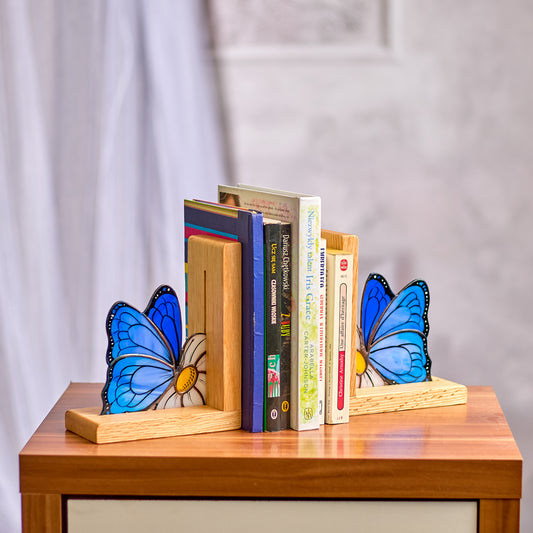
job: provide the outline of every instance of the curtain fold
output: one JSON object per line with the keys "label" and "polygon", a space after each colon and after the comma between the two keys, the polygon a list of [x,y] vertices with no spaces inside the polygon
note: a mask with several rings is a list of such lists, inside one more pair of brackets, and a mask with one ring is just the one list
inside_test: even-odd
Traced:
{"label": "curtain fold", "polygon": [[6,0],[0,4],[0,233],[0,385],[3,395],[0,410],[0,533],[20,530],[17,453],[70,381],[103,381],[105,377],[105,315],[115,300],[122,299],[143,310],[155,286],[165,282],[174,286],[183,301],[183,199],[197,197],[215,200],[217,183],[226,181],[220,128],[211,68],[203,4],[194,0],[175,2],[171,0],[92,2]]}

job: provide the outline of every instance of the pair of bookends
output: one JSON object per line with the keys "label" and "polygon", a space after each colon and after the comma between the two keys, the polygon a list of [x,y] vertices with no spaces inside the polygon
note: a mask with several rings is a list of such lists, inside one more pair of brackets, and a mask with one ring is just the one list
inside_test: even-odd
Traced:
{"label": "pair of bookends", "polygon": [[[188,240],[188,328],[192,335],[182,344],[181,312],[177,296],[169,286],[159,286],[143,313],[123,302],[116,303],[109,312],[106,323],[108,339],[107,359],[108,367],[106,382],[102,392],[102,408],[73,409],[66,412],[65,422],[68,429],[96,443],[103,443],[230,430],[241,428],[241,243],[204,235],[193,235]],[[422,280],[412,281],[397,294],[393,293],[384,277],[379,274],[370,274],[363,289],[360,313],[360,326],[357,325],[357,295],[353,297],[352,327],[359,335],[352,335],[350,383],[350,416],[431,407],[455,405],[466,402],[466,387],[431,376],[431,361],[427,350],[429,295],[428,285]],[[350,252],[354,258],[354,287],[357,287],[358,237],[323,231],[329,247]]]}
{"label": "pair of bookends", "polygon": [[159,286],[143,313],[123,302],[116,303],[109,312],[106,324],[108,338],[107,361],[108,365],[107,378],[102,394],[102,408],[74,409],[66,412],[66,428],[96,443],[103,443],[239,429],[241,425],[241,243],[208,236],[190,236],[188,247],[188,329],[191,334],[182,347],[182,332],[181,311],[176,293],[168,286]]}

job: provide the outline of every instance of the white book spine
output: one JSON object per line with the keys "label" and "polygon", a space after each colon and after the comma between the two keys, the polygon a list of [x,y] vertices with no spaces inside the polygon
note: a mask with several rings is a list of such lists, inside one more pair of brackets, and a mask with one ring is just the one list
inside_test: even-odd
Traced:
{"label": "white book spine", "polygon": [[353,254],[335,250],[327,250],[326,259],[327,294],[326,299],[326,321],[327,325],[326,346],[326,424],[333,424],[349,422],[350,384],[351,350],[351,338],[353,278]]}
{"label": "white book spine", "polygon": [[318,404],[318,369],[319,347],[319,294],[320,260],[319,254],[320,238],[320,198],[300,198],[300,239],[298,245],[300,249],[298,266],[300,282],[298,286],[298,349],[292,361],[297,363],[292,365],[291,388],[292,408],[291,415],[291,427],[298,430],[315,429],[319,427]]}

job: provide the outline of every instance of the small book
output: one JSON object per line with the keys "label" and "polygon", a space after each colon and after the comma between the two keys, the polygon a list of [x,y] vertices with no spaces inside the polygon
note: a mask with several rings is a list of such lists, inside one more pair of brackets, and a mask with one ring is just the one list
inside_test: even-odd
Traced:
{"label": "small book", "polygon": [[356,368],[357,338],[358,298],[358,250],[359,240],[356,235],[322,229],[321,236],[326,239],[327,244],[327,248],[341,250],[353,254],[353,280],[352,285],[353,289],[352,298],[352,331],[351,352],[353,355],[351,364],[352,366],[350,388],[350,396],[355,396],[357,388],[357,375]]}
{"label": "small book", "polygon": [[327,345],[326,356],[326,416],[325,421],[328,425],[349,422],[350,388],[351,340],[351,326],[353,267],[353,254],[337,250],[328,250],[326,260],[326,277],[327,281],[326,312],[327,334],[326,341]]}

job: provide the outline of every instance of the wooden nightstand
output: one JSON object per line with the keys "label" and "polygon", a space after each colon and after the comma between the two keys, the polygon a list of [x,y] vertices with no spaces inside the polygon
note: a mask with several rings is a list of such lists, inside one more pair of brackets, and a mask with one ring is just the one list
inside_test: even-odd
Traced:
{"label": "wooden nightstand", "polygon": [[169,524],[182,530],[192,523],[197,531],[293,531],[297,529],[351,531],[355,525],[372,524],[372,531],[390,527],[390,521],[423,526],[420,531],[440,531],[461,519],[452,531],[506,532],[518,532],[522,477],[522,458],[491,387],[469,387],[467,405],[352,417],[349,424],[323,427],[316,431],[250,434],[241,430],[219,433],[97,445],[65,430],[64,417],[66,409],[99,405],[101,385],[72,383],[20,453],[20,479],[24,533],[56,533],[68,529],[69,533],[94,530],[119,532],[118,525],[124,525],[130,533],[151,524],[154,531]]}

